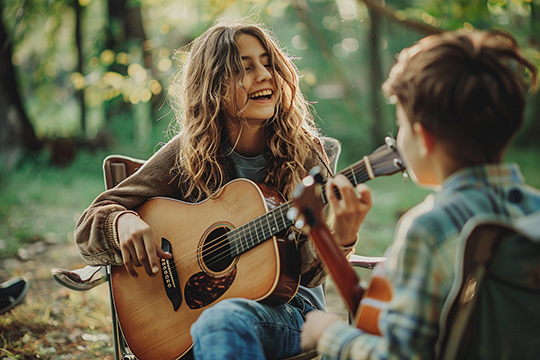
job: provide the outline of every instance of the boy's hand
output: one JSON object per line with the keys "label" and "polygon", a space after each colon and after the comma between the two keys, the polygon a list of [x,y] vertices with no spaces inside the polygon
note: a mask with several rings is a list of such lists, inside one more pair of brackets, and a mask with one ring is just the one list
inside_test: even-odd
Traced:
{"label": "boy's hand", "polygon": [[[327,180],[326,189],[327,198],[334,211],[335,218],[333,226],[334,235],[339,244],[346,246],[353,244],[360,226],[372,205],[370,188],[364,184],[357,185],[356,192],[351,182],[343,175],[339,174],[334,177]],[[339,191],[342,199],[338,199],[334,191],[336,187]]]}
{"label": "boy's hand", "polygon": [[342,319],[337,315],[327,313],[320,311],[314,310],[306,313],[306,318],[301,330],[301,347],[303,351],[308,351],[316,348],[319,340],[322,334],[328,326],[332,323]]}
{"label": "boy's hand", "polygon": [[150,276],[155,276],[160,270],[159,258],[170,259],[172,255],[165,252],[153,242],[153,236],[152,231],[147,223],[134,214],[130,213],[123,213],[117,220],[117,228],[121,252],[124,264],[127,270],[133,277],[137,278],[139,276],[133,267],[144,267],[145,272]]}

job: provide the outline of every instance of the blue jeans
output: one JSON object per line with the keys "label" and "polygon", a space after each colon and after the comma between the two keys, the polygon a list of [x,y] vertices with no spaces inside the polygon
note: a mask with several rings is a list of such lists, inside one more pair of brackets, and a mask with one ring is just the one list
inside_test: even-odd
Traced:
{"label": "blue jeans", "polygon": [[313,310],[312,306],[300,296],[296,295],[289,303],[277,306],[266,305],[250,300],[237,298],[224,300],[205,310],[191,328],[191,333],[193,340],[193,354],[196,360],[261,359],[276,359],[301,354],[300,341],[300,330],[307,312]]}

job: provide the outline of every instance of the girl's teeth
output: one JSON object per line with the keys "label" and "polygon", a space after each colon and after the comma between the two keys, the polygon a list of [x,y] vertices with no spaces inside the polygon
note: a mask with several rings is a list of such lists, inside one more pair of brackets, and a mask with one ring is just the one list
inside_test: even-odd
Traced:
{"label": "girl's teeth", "polygon": [[264,96],[268,96],[272,95],[272,91],[268,90],[264,90],[266,91],[261,91],[253,94],[249,97],[251,98],[255,98]]}

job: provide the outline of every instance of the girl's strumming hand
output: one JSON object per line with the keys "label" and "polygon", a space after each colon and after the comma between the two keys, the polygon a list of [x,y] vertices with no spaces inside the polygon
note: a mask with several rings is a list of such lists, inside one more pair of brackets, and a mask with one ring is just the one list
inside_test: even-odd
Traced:
{"label": "girl's strumming hand", "polygon": [[125,267],[130,274],[135,278],[139,276],[133,267],[143,267],[146,273],[150,276],[155,276],[160,270],[159,258],[170,259],[172,255],[163,251],[161,248],[154,243],[152,231],[149,225],[133,213],[125,213],[120,215],[117,221],[117,229],[121,252]]}

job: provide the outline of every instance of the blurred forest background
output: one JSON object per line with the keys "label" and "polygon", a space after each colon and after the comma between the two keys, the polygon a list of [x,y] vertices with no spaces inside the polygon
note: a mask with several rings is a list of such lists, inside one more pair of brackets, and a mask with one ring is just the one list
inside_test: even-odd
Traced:
{"label": "blurred forest background", "polygon": [[[510,32],[517,38],[530,59],[540,66],[540,0],[277,0],[0,0],[0,282],[14,275],[25,275],[34,281],[27,304],[0,319],[0,358],[30,359],[39,358],[77,358],[76,352],[101,358],[110,357],[110,341],[104,340],[102,346],[87,344],[108,331],[107,306],[99,312],[99,300],[59,289],[50,280],[50,266],[84,266],[78,257],[73,242],[73,226],[79,215],[103,188],[101,165],[104,156],[114,153],[147,159],[155,150],[158,143],[167,141],[173,116],[167,101],[179,63],[175,51],[193,40],[218,19],[244,17],[263,22],[277,34],[283,46],[299,68],[303,92],[314,105],[318,122],[324,134],[337,138],[344,144],[339,169],[354,163],[383,143],[385,135],[396,135],[394,109],[381,95],[380,88],[399,51],[426,35],[459,28],[500,29]],[[361,229],[363,242],[356,252],[367,255],[380,255],[391,240],[395,222],[399,215],[423,199],[428,192],[394,176],[375,180],[371,183],[375,205]],[[513,143],[508,159],[519,162],[530,184],[540,186],[539,154],[540,116],[540,93],[530,95],[525,126]]]}

